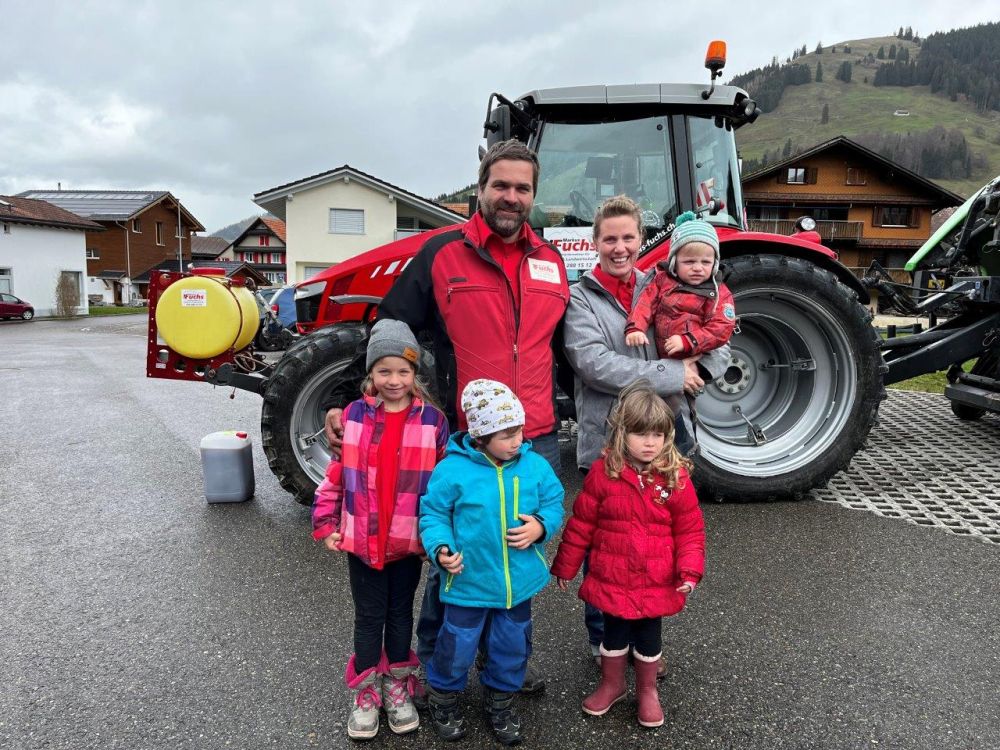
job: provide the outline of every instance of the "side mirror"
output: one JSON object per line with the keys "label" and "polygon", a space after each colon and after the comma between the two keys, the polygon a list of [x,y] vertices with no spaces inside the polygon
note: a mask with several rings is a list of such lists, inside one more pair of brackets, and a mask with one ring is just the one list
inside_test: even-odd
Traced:
{"label": "side mirror", "polygon": [[487,120],[484,125],[485,135],[488,148],[496,143],[510,139],[512,135],[510,106],[505,104],[500,104],[491,111]]}

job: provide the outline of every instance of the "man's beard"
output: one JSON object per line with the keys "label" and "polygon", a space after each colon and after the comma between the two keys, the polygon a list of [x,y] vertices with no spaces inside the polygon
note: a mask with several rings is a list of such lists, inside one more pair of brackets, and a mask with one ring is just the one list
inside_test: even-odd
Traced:
{"label": "man's beard", "polygon": [[497,213],[497,204],[484,203],[481,206],[481,212],[486,223],[492,231],[501,237],[509,237],[517,233],[528,218],[530,207],[523,207],[519,205],[503,207],[519,212],[516,218],[500,217]]}

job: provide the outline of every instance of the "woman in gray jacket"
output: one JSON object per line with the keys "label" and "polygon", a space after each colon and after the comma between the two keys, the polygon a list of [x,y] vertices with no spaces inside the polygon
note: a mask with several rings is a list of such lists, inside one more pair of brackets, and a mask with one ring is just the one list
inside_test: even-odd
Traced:
{"label": "woman in gray jacket", "polygon": [[[575,401],[578,426],[577,463],[584,474],[601,454],[606,438],[607,419],[619,392],[637,379],[646,378],[660,396],[700,392],[704,385],[703,374],[714,380],[725,372],[730,357],[728,344],[706,354],[685,359],[658,359],[654,345],[631,347],[625,345],[625,331],[628,315],[644,287],[654,278],[634,268],[643,236],[641,213],[636,203],[626,196],[617,196],[606,201],[598,208],[592,225],[600,261],[572,287],[564,324],[565,350],[575,374]],[[683,406],[676,422],[675,433],[678,447],[685,456],[695,448],[695,434],[686,399],[681,399]],[[592,655],[599,661],[599,648],[603,635],[603,618],[600,611],[588,604],[585,608],[585,619]],[[666,675],[665,664],[661,662],[658,677]],[[650,342],[655,340],[651,329],[646,336]]]}
{"label": "woman in gray jacket", "polygon": [[[681,360],[659,359],[654,346],[628,347],[625,343],[625,326],[633,304],[652,277],[634,268],[643,235],[640,208],[628,196],[618,196],[604,202],[596,212],[593,227],[599,258],[598,266],[584,274],[572,288],[564,326],[566,354],[575,374],[575,401],[578,427],[577,464],[585,472],[599,456],[604,445],[607,418],[620,390],[640,378],[646,378],[660,396],[682,393],[698,393],[704,386],[704,374],[711,380],[724,374],[729,361],[729,345],[724,346],[705,355]],[[690,453],[695,444],[694,427],[686,405],[678,416],[678,446],[684,454]]]}

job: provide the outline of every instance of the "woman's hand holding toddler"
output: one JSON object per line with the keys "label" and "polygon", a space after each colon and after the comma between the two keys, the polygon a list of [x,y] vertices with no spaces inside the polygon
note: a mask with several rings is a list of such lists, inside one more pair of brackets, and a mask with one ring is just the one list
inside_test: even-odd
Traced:
{"label": "woman's hand holding toddler", "polygon": [[672,335],[666,339],[664,347],[664,353],[669,356],[684,352],[685,348],[683,340],[680,335]]}

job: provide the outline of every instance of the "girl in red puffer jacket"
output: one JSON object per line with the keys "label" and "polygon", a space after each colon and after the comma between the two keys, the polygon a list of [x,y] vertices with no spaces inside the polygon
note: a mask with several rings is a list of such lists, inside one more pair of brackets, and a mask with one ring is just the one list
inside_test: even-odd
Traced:
{"label": "girl in red puffer jacket", "polygon": [[582,702],[585,713],[600,716],[626,695],[625,682],[629,644],[633,645],[639,724],[650,727],[662,726],[664,718],[656,688],[656,670],[660,658],[662,618],[682,611],[687,596],[701,579],[704,568],[704,522],[688,472],[690,465],[674,448],[673,410],[643,380],[623,390],[609,420],[609,436],[603,457],[592,465],[576,501],[551,570],[563,591],[589,553],[589,568],[579,592],[580,598],[603,611],[605,627],[601,648],[602,676],[597,689]]}

